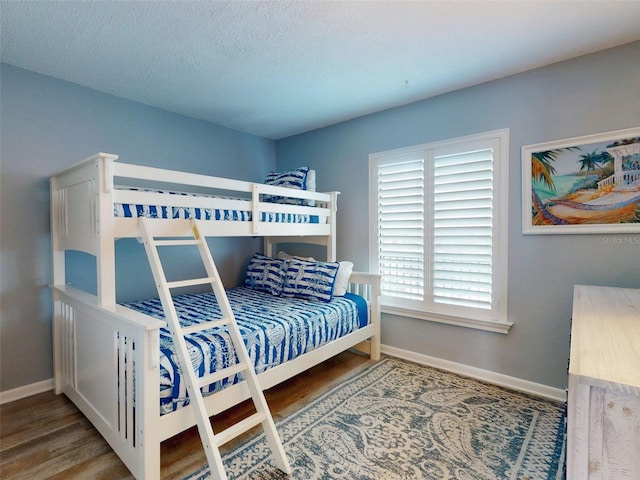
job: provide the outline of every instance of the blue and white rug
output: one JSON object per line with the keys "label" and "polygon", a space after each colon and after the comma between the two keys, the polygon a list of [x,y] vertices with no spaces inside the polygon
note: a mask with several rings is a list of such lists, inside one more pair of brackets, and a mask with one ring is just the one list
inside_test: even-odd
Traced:
{"label": "blue and white rug", "polygon": [[[229,479],[273,479],[320,480],[331,479],[360,480],[430,479],[485,480],[559,480],[564,478],[565,438],[564,405],[525,395],[431,368],[387,357],[276,424],[293,471],[288,477],[276,469],[263,434],[249,441],[223,456]],[[187,480],[210,478],[207,466]]]}

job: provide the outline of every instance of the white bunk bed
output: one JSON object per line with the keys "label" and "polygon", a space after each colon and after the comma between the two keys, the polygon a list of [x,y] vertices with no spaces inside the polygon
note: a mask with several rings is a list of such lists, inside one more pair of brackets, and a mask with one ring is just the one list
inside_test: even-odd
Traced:
{"label": "white bunk bed", "polygon": [[[335,261],[335,219],[337,192],[321,193],[121,163],[116,155],[99,153],[51,177],[51,209],[53,268],[55,390],[71,399],[99,431],[137,479],[160,479],[160,443],[194,425],[195,416],[191,405],[160,415],[159,371],[160,330],[165,322],[116,303],[115,272],[115,241],[119,238],[141,238],[140,218],[116,216],[120,205],[162,206],[178,209],[168,217],[181,217],[180,210],[212,219],[198,222],[203,236],[222,237],[260,236],[264,238],[265,253],[272,255],[278,243],[309,243],[326,246],[327,261]],[[380,357],[379,275],[353,272],[347,290],[366,298],[368,308],[368,324],[346,335],[259,374],[261,388],[267,389],[351,347],[367,352],[374,360]],[[66,285],[65,250],[77,250],[96,256],[97,296]],[[215,415],[251,396],[243,381],[204,398],[208,414]],[[190,219],[182,218],[153,218],[144,220],[156,236],[182,237],[192,235]],[[298,205],[267,202],[264,194],[299,199]],[[182,194],[168,195],[159,191],[168,183]],[[212,212],[225,211],[242,212],[228,220]],[[139,215],[150,216],[147,207],[140,207]],[[121,188],[133,182],[136,188]]]}

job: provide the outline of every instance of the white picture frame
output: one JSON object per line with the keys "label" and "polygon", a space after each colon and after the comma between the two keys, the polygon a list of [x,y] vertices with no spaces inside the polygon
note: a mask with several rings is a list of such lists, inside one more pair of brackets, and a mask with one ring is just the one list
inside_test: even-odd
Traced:
{"label": "white picture frame", "polygon": [[640,127],[626,129],[522,146],[522,234],[567,234],[640,233]]}

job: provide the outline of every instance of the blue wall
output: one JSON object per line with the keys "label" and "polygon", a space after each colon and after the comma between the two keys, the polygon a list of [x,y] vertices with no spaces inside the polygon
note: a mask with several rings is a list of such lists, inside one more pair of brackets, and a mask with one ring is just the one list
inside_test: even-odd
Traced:
{"label": "blue wall", "polygon": [[364,117],[276,142],[278,169],[283,170],[307,163],[318,171],[318,190],[341,190],[338,205],[337,259],[354,261],[356,269],[368,271],[368,157],[370,153],[474,134],[506,127],[510,129],[509,254],[509,319],[515,324],[508,335],[499,334],[387,315],[383,316],[382,340],[383,344],[480,368],[559,388],[565,388],[573,285],[579,283],[640,288],[640,233],[629,235],[521,235],[521,146],[589,134],[640,126],[640,41],[630,44]]}
{"label": "blue wall", "polygon": [[[51,281],[51,271],[48,176],[99,151],[118,154],[123,162],[142,164],[246,180],[262,180],[275,166],[275,147],[273,141],[174,114],[10,66],[1,64],[0,109],[1,187],[0,253],[1,305],[1,391],[52,378],[52,354],[51,297],[48,285]],[[134,240],[119,240],[117,244],[118,299],[122,301],[154,295],[155,291],[142,246]],[[258,239],[214,240],[213,255],[226,285],[236,285],[250,255],[262,246]],[[83,274],[69,277],[78,288],[95,291],[95,280],[89,269]],[[92,258],[83,260],[82,255],[72,255],[67,262],[96,264]]]}
{"label": "blue wall", "polygon": [[[499,80],[275,142],[138,104],[6,65],[0,65],[0,151],[1,155],[0,278],[1,297],[0,392],[52,378],[49,209],[48,176],[98,151],[120,154],[122,161],[249,180],[260,180],[277,165],[279,170],[307,164],[318,170],[318,191],[341,190],[338,208],[338,259],[352,259],[359,270],[368,270],[368,157],[370,153],[506,127],[510,128],[509,317],[515,324],[508,336],[387,315],[383,317],[382,343],[560,388],[565,388],[572,289],[575,282],[640,288],[640,235],[568,235],[524,236],[521,232],[520,146],[640,125],[640,41],[635,43]],[[133,240],[117,242],[120,301],[155,294],[142,248]],[[215,240],[214,255],[227,286],[239,282],[247,258],[262,246],[256,238],[237,241]],[[94,290],[92,275],[72,278],[78,287]]]}

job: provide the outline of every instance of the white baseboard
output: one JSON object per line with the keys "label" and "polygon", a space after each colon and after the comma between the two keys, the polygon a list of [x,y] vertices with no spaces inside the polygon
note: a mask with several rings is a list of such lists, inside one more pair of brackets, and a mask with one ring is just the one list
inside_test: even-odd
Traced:
{"label": "white baseboard", "polygon": [[47,391],[54,389],[54,380],[52,379],[45,380],[13,389],[1,392],[0,393],[0,405],[24,398]]}
{"label": "white baseboard", "polygon": [[[389,346],[382,344],[381,349],[383,353],[396,357],[473,378],[493,384],[560,402],[566,402],[566,394],[564,390],[536,383],[474,367]],[[53,389],[54,385],[54,379],[50,379],[2,392],[0,392],[0,405]]]}
{"label": "white baseboard", "polygon": [[503,387],[523,392],[529,394],[560,402],[566,402],[566,394],[564,390],[494,372],[446,360],[413,352],[382,344],[381,349],[382,353],[417,363],[473,378]]}

